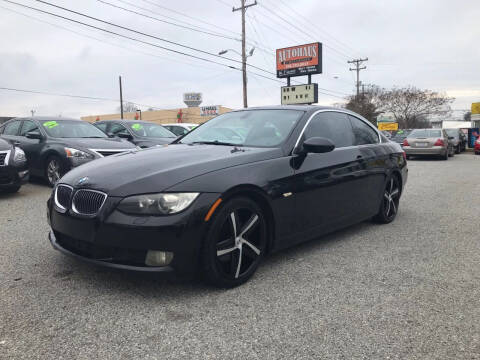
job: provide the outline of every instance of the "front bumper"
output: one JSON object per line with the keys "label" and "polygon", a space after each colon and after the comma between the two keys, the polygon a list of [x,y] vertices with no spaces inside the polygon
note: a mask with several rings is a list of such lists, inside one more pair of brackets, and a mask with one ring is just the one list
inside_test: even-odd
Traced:
{"label": "front bumper", "polygon": [[446,152],[447,154],[447,150],[445,147],[437,146],[432,147],[428,148],[416,148],[409,146],[404,146],[403,149],[405,151],[406,155],[436,155],[440,155],[445,156]]}
{"label": "front bumper", "polygon": [[[204,220],[206,214],[219,195],[214,193],[202,193],[188,209],[178,214],[167,216],[135,216],[122,213],[115,208],[122,198],[108,197],[100,213],[94,218],[79,217],[69,210],[65,213],[57,211],[51,198],[48,202],[48,219],[52,230],[49,235],[49,239],[53,247],[65,254],[90,263],[103,266],[128,270],[151,272],[175,272],[181,274],[189,274],[195,272],[198,262],[201,245],[207,225]],[[173,261],[167,266],[149,266],[145,264],[146,255],[148,250],[173,252]]]}
{"label": "front bumper", "polygon": [[28,182],[29,178],[29,173],[27,165],[21,166],[17,166],[9,165],[7,166],[0,166],[0,189],[9,188],[19,186]]}

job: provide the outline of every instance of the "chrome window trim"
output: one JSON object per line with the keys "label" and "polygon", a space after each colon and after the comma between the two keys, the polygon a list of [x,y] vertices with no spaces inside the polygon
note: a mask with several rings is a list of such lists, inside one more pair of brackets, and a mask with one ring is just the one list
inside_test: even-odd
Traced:
{"label": "chrome window trim", "polygon": [[56,207],[64,212],[68,209],[66,208],[59,203],[57,195],[58,189],[60,186],[68,188],[72,190],[71,197],[73,193],[74,188],[70,186],[65,184],[59,184],[55,187],[54,198],[54,203]]}
{"label": "chrome window trim", "polygon": [[9,159],[11,154],[11,150],[7,150],[5,151],[0,151],[1,154],[6,154],[6,156],[4,160],[4,164],[0,166],[8,166],[9,162]]}
{"label": "chrome window trim", "polygon": [[93,152],[97,155],[101,157],[106,157],[99,153],[101,151],[110,152],[114,152],[119,154],[125,152],[132,151],[130,150],[135,150],[134,148],[131,148],[127,149],[88,149],[88,150]]}
{"label": "chrome window trim", "polygon": [[[101,210],[107,199],[108,195],[105,193],[97,190],[87,189],[79,189],[73,194],[71,204],[71,207],[72,211],[76,214],[82,216],[96,216]],[[75,206],[75,198],[78,194],[81,191],[93,192],[98,193],[104,195],[104,197],[103,201],[98,210],[96,213],[88,214],[83,213],[79,212]]]}
{"label": "chrome window trim", "polygon": [[[338,109],[321,109],[316,111],[309,117],[309,118],[305,124],[301,132],[298,137],[296,142],[293,148],[292,153],[294,153],[298,146],[307,126],[308,126],[314,116],[320,113],[325,112],[334,112],[341,113],[355,117],[369,126],[376,132],[378,139],[378,144],[382,143],[381,142],[381,137],[379,132],[370,122],[359,115],[357,115],[349,111],[346,111]],[[361,146],[363,145],[353,145],[349,147],[356,147]],[[373,145],[371,144],[363,144],[366,145]],[[342,149],[345,148],[349,148],[347,147],[342,147]]]}

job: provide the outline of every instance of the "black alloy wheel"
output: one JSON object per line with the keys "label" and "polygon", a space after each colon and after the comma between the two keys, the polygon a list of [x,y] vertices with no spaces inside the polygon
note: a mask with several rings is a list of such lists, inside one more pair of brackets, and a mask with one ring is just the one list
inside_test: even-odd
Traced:
{"label": "black alloy wheel", "polygon": [[398,177],[392,174],[387,181],[384,191],[380,207],[379,212],[374,218],[375,221],[386,224],[392,222],[395,218],[398,212],[400,196],[400,186]]}
{"label": "black alloy wheel", "polygon": [[261,209],[254,201],[243,197],[229,200],[217,213],[208,232],[202,251],[202,263],[205,277],[208,282],[219,287],[230,288],[244,283],[253,275],[262,259],[266,250],[267,240],[267,225],[265,217]]}
{"label": "black alloy wheel", "polygon": [[62,165],[61,160],[58,156],[51,156],[47,159],[46,164],[45,173],[45,177],[50,187],[53,187],[59,179],[63,176],[65,172]]}

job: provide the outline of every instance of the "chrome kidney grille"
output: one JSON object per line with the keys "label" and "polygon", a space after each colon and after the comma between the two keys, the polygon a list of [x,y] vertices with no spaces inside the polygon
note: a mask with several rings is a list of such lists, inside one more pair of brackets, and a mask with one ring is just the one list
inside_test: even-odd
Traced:
{"label": "chrome kidney grille", "polygon": [[84,189],[80,189],[75,192],[73,188],[67,185],[59,184],[55,190],[54,199],[56,208],[61,212],[66,212],[70,207],[74,214],[85,216],[94,216],[98,214],[106,200],[107,194],[96,190]]}
{"label": "chrome kidney grille", "polygon": [[10,151],[3,151],[5,152],[0,152],[0,166],[6,166],[8,161],[8,156],[9,158]]}
{"label": "chrome kidney grille", "polygon": [[91,216],[95,215],[99,212],[105,201],[108,195],[100,191],[85,189],[79,189],[74,195],[72,201],[72,210],[76,213],[82,215],[86,215]]}
{"label": "chrome kidney grille", "polygon": [[73,188],[69,186],[65,185],[58,185],[55,191],[55,205],[59,208],[64,211],[69,207],[72,193],[73,193]]}

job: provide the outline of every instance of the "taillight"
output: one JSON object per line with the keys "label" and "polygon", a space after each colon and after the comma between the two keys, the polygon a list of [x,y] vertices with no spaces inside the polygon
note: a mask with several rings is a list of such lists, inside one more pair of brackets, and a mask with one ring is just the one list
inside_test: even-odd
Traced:
{"label": "taillight", "polygon": [[435,142],[434,146],[444,146],[445,144],[443,140],[444,139],[439,139]]}
{"label": "taillight", "polygon": [[410,146],[407,140],[408,139],[404,139],[403,144],[401,145],[406,146]]}

